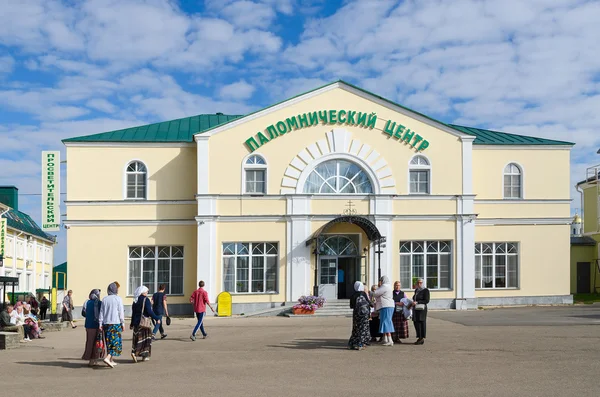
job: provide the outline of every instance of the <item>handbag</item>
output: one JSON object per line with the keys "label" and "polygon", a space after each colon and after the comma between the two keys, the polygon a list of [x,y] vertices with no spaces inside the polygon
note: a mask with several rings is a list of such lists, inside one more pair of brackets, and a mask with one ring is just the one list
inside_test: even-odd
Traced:
{"label": "handbag", "polygon": [[169,326],[171,325],[171,318],[167,316],[166,319],[166,325]]}
{"label": "handbag", "polygon": [[98,330],[100,331],[97,332],[95,343],[95,347],[97,355],[100,358],[104,356],[105,347],[103,331]]}
{"label": "handbag", "polygon": [[140,322],[138,327],[143,328],[152,329],[152,322],[150,317],[146,317],[144,314],[145,303],[147,298],[145,296],[144,299],[142,308]]}
{"label": "handbag", "polygon": [[425,310],[426,306],[425,304],[416,304],[416,307],[415,305],[414,310],[420,311]]}
{"label": "handbag", "polygon": [[86,308],[88,301],[89,300],[86,300],[83,305],[82,308],[81,314],[84,319],[86,316]]}

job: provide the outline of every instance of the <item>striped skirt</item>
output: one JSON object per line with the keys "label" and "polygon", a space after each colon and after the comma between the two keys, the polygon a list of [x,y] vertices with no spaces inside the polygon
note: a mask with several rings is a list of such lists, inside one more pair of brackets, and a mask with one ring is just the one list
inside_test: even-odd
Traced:
{"label": "striped skirt", "polygon": [[147,328],[143,328],[136,325],[133,330],[132,348],[132,352],[135,356],[146,357],[151,357],[151,352],[152,334],[151,329]]}

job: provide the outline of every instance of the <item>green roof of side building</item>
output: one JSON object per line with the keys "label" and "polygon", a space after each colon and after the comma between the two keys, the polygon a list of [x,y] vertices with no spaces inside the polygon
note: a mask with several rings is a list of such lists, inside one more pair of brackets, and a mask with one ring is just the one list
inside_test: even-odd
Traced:
{"label": "green roof of side building", "polygon": [[20,211],[12,209],[8,209],[10,210],[1,217],[8,219],[7,220],[8,227],[21,231],[25,233],[33,235],[52,242],[56,241],[55,237],[44,232],[30,216]]}
{"label": "green roof of side building", "polygon": [[[216,114],[203,114],[195,116],[130,128],[90,135],[64,139],[63,143],[76,142],[141,142],[154,143],[177,142],[193,142],[194,136],[245,116],[242,115],[226,115],[220,113]],[[339,82],[409,111],[415,113],[465,134],[476,136],[474,145],[564,145],[571,146],[575,143],[519,135],[451,124],[447,124],[420,113],[358,87],[340,80]],[[250,114],[264,110],[291,99],[301,96],[336,83],[334,82],[298,95],[254,112]]]}

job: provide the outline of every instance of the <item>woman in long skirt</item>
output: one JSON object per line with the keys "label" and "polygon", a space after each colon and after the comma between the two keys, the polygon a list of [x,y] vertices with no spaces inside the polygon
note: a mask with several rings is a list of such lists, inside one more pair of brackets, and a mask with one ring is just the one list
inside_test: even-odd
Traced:
{"label": "woman in long skirt", "polygon": [[407,295],[401,289],[401,285],[400,281],[395,281],[394,286],[393,297],[395,305],[395,309],[394,313],[392,317],[392,322],[394,327],[394,331],[392,335],[393,341],[397,343],[402,343],[400,339],[405,339],[409,337],[409,330],[408,321],[405,317],[403,309],[402,311],[403,304],[400,299],[407,298]]}
{"label": "woman in long skirt", "polygon": [[88,366],[94,366],[98,360],[105,358],[106,350],[102,331],[100,331],[99,320],[99,316],[101,307],[100,294],[100,290],[94,288],[89,295],[89,299],[86,303],[85,309],[86,313],[85,319],[86,339],[85,349],[82,358],[84,360],[89,360]]}
{"label": "woman in long skirt", "polygon": [[77,327],[73,321],[73,316],[72,311],[74,308],[72,294],[72,290],[69,290],[67,294],[64,298],[62,303],[62,307],[61,320],[64,322],[68,321],[73,329]]}
{"label": "woman in long skirt", "polygon": [[132,307],[132,313],[130,329],[133,329],[133,334],[131,356],[133,360],[137,363],[137,357],[142,357],[142,361],[147,361],[151,356],[152,332],[152,328],[144,326],[141,323],[142,315],[150,318],[156,320],[157,324],[161,322],[161,317],[155,314],[152,309],[152,305],[149,298],[147,296],[148,292],[148,288],[144,286],[139,286],[134,293],[134,301]]}
{"label": "woman in long skirt", "polygon": [[350,308],[354,309],[353,312],[353,320],[352,333],[348,343],[348,348],[350,349],[363,350],[365,346],[369,344],[371,336],[369,328],[370,306],[368,297],[364,290],[364,285],[358,281],[354,285],[355,293],[350,300]]}
{"label": "woman in long skirt", "polygon": [[113,361],[113,357],[121,356],[122,350],[122,337],[124,318],[124,309],[122,301],[118,294],[119,283],[113,282],[108,287],[107,291],[108,295],[103,299],[99,316],[99,329],[104,332],[106,351],[107,354],[103,361],[109,367],[113,368],[118,364]]}
{"label": "woman in long skirt", "polygon": [[388,276],[382,276],[379,281],[379,288],[375,291],[376,303],[376,308],[379,312],[380,324],[379,332],[383,333],[382,341],[384,346],[393,346],[393,343],[391,335],[394,331],[392,320],[392,316],[394,311],[394,303],[392,293],[392,289]]}

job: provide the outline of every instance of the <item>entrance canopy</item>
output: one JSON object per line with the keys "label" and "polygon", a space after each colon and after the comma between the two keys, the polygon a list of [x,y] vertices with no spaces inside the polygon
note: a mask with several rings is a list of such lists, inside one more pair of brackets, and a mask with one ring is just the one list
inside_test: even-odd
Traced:
{"label": "entrance canopy", "polygon": [[310,245],[315,241],[317,241],[322,234],[327,232],[330,228],[337,224],[346,223],[354,224],[360,227],[365,233],[368,239],[372,242],[383,242],[385,239],[377,228],[375,224],[368,219],[361,216],[352,215],[350,216],[340,216],[330,221],[317,230],[310,239],[306,240],[306,246]]}

